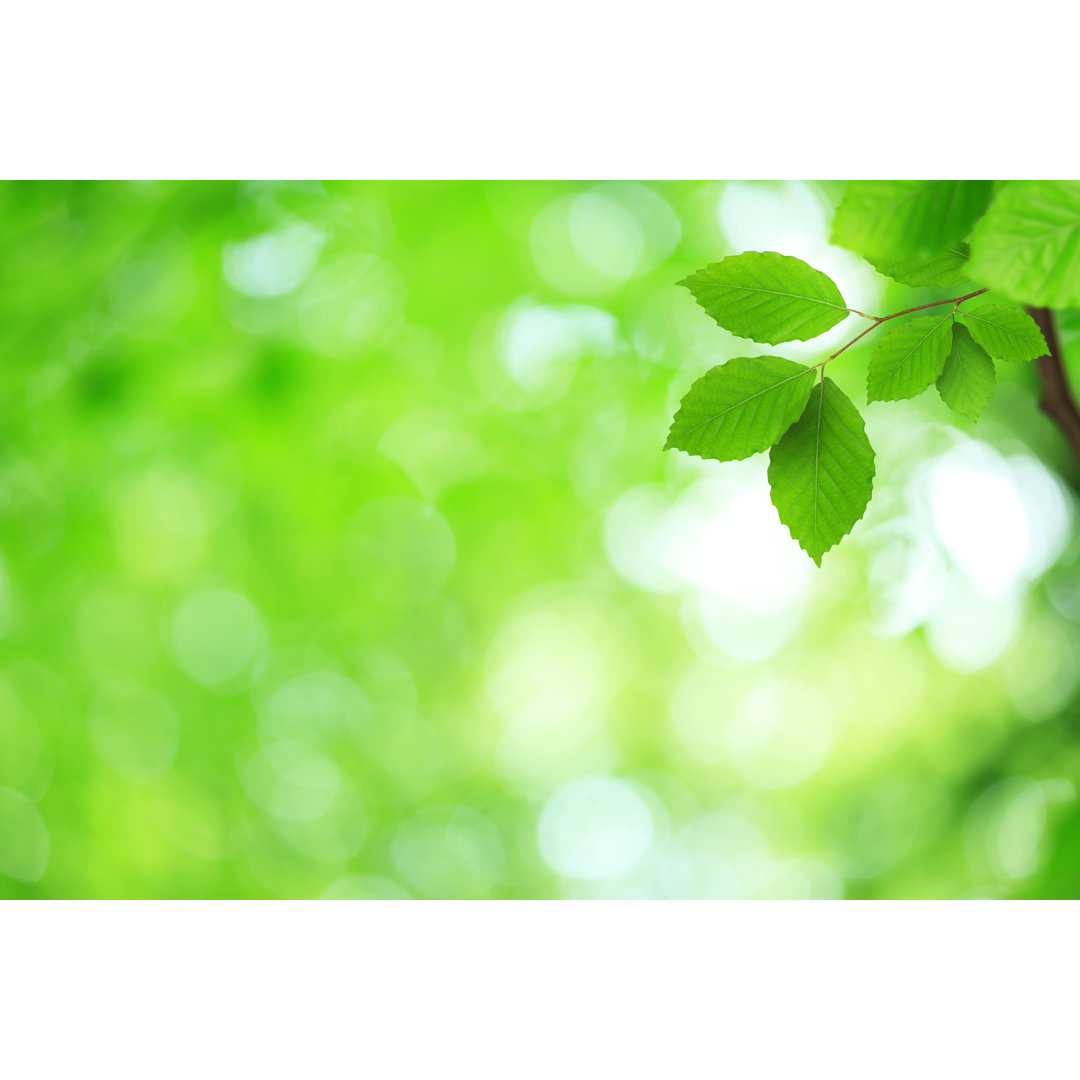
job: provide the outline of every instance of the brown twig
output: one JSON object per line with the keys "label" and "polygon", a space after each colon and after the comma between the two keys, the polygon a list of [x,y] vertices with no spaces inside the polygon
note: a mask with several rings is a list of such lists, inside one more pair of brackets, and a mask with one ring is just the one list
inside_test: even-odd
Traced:
{"label": "brown twig", "polygon": [[882,316],[866,316],[873,319],[873,324],[849,341],[836,352],[829,356],[827,360],[834,359],[884,322],[901,316],[932,307],[947,304],[954,304],[954,309],[964,302],[988,291],[988,289],[984,288],[965,295],[932,302]]}
{"label": "brown twig", "polygon": [[884,316],[877,317],[877,322],[882,322],[931,307],[952,303],[957,306],[964,302],[987,292],[988,288],[983,288],[962,296],[936,301],[910,308]]}
{"label": "brown twig", "polygon": [[1041,387],[1040,408],[1059,428],[1066,437],[1075,456],[1080,461],[1080,412],[1065,371],[1063,353],[1052,310],[1045,307],[1028,306],[1027,311],[1039,326],[1046,340],[1049,352],[1036,360]]}

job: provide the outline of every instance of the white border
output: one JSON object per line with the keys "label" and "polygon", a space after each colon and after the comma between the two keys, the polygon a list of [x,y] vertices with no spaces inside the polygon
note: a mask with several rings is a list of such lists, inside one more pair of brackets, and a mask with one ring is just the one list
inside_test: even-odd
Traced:
{"label": "white border", "polygon": [[485,2],[386,4],[313,0],[299,6],[222,0],[150,4],[113,0],[92,4],[46,0],[8,5],[0,16],[0,177],[207,178],[211,177],[506,178],[911,177],[919,175],[1010,177],[1075,175],[1074,9],[1037,0],[1008,11],[914,0],[899,4],[714,1],[665,6],[591,0],[551,0],[540,6]]}
{"label": "white border", "polygon": [[1073,975],[1080,959],[1074,905],[1062,903],[539,902],[535,903],[132,903],[0,905],[0,995],[5,1073],[13,1077],[319,1077],[323,1076],[519,1078],[697,1077],[987,1078],[1070,1074],[1075,1068]]}

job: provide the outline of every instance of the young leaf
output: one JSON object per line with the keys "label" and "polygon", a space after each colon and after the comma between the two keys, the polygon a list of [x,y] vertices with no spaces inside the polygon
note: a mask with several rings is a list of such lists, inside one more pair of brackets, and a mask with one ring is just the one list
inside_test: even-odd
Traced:
{"label": "young leaf", "polygon": [[872,260],[899,260],[938,253],[966,236],[991,198],[992,181],[932,180],[868,180],[850,182],[834,219],[832,240]]}
{"label": "young leaf", "polygon": [[870,499],[875,468],[873,450],[866,436],[863,421],[855,406],[830,378],[824,378],[813,390],[802,416],[771,451],[768,473],[772,502],[793,537],[820,567],[822,555],[848,533],[863,514]]}
{"label": "young leaf", "polygon": [[961,240],[937,255],[916,257],[900,260],[870,260],[877,271],[900,283],[915,287],[953,287],[969,280],[968,264],[969,260],[969,246]]}
{"label": "young leaf", "polygon": [[971,236],[972,254],[971,272],[974,280],[1006,294],[1017,301],[1038,306],[1061,307],[1080,307],[1080,180],[1062,181],[1016,181],[1005,186],[996,197]]}
{"label": "young leaf", "polygon": [[692,385],[674,418],[665,447],[681,449],[699,457],[725,461],[740,460],[771,447],[801,414],[812,389],[814,371],[778,356],[738,357],[712,369]]}
{"label": "young leaf", "polygon": [[918,317],[902,323],[881,339],[870,359],[867,379],[868,401],[893,401],[913,397],[925,390],[941,374],[951,347],[951,310],[947,309],[945,315],[935,314]]}
{"label": "young leaf", "polygon": [[986,352],[973,338],[965,326],[958,324],[954,326],[952,347],[942,373],[936,384],[943,400],[955,411],[975,421],[992,396],[995,385],[995,370],[993,362]]}
{"label": "young leaf", "polygon": [[711,264],[679,282],[690,290],[698,302],[719,325],[734,334],[763,343],[774,344],[795,340],[808,340],[825,332],[846,318],[849,312],[837,287],[829,277],[797,258],[776,253],[748,251]]}
{"label": "young leaf", "polygon": [[959,313],[970,330],[973,338],[995,359],[1016,362],[1021,362],[1033,360],[1047,353],[1047,344],[1038,326],[1033,319],[1020,309],[1010,305],[984,305],[971,310],[961,309]]}

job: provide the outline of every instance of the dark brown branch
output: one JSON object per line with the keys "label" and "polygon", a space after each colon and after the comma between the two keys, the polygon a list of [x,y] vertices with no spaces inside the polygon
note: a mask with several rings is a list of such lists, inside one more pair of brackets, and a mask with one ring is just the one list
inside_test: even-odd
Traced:
{"label": "dark brown branch", "polygon": [[1064,365],[1064,358],[1052,310],[1048,308],[1028,306],[1027,311],[1039,326],[1047,342],[1049,353],[1039,358],[1036,362],[1041,385],[1040,408],[1059,428],[1067,439],[1076,458],[1080,461],[1080,411],[1072,391]]}

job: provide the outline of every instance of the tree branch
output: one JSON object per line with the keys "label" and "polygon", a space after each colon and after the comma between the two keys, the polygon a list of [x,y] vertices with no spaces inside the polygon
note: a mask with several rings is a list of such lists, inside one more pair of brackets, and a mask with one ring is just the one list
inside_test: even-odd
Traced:
{"label": "tree branch", "polygon": [[1046,340],[1049,352],[1036,361],[1041,387],[1040,408],[1059,428],[1067,439],[1076,458],[1080,461],[1080,411],[1070,386],[1064,364],[1064,358],[1052,310],[1045,307],[1028,306],[1027,311],[1039,326]]}

